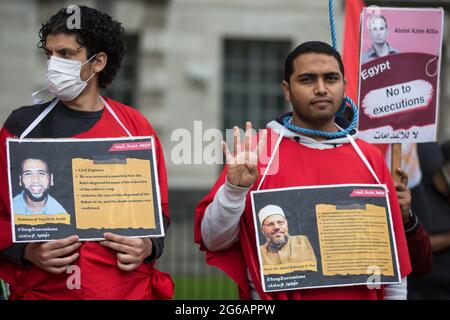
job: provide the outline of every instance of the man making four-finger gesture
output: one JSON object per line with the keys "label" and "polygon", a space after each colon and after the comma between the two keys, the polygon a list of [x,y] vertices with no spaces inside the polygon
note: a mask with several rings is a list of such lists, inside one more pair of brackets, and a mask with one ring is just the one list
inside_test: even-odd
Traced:
{"label": "man making four-finger gesture", "polygon": [[[226,165],[211,191],[197,206],[195,220],[195,240],[206,253],[207,263],[221,269],[237,283],[241,299],[406,299],[406,277],[411,270],[401,215],[394,186],[383,156],[377,149],[361,140],[354,138],[356,130],[343,131],[342,124],[336,115],[343,104],[345,84],[343,64],[339,53],[325,42],[311,41],[299,45],[286,57],[284,79],[282,86],[285,99],[292,105],[292,111],[269,123],[266,130],[259,135],[257,148],[251,149],[251,123],[246,124],[244,147],[242,146],[238,134],[238,128],[234,128],[234,155],[224,146],[226,157]],[[341,184],[375,184],[379,182],[387,185],[391,210],[402,283],[398,285],[388,285],[373,289],[365,285],[355,286],[268,292],[264,292],[261,282],[252,208],[249,193],[254,190],[306,186]],[[364,156],[366,163],[358,152]]]}

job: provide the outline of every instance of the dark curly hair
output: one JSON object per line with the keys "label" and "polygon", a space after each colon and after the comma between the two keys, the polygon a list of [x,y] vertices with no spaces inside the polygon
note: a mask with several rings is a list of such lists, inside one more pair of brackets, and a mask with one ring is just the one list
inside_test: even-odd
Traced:
{"label": "dark curly hair", "polygon": [[109,15],[92,8],[84,6],[79,6],[81,15],[80,19],[81,21],[81,29],[69,29],[67,21],[74,14],[66,8],[61,9],[44,24],[42,26],[39,32],[39,39],[38,48],[45,48],[47,37],[50,35],[55,35],[60,33],[69,34],[75,34],[77,43],[85,47],[88,53],[88,58],[100,52],[106,53],[108,60],[107,65],[99,74],[98,80],[100,88],[104,88],[113,81],[121,65],[125,51],[123,38],[124,30],[121,23],[112,19]]}

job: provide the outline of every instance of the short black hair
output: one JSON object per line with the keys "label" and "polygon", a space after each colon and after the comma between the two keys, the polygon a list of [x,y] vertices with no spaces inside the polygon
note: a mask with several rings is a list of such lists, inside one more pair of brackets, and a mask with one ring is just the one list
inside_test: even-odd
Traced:
{"label": "short black hair", "polygon": [[299,56],[303,54],[314,53],[323,54],[328,55],[334,57],[337,61],[341,72],[344,78],[344,68],[341,56],[338,51],[328,44],[324,42],[318,41],[309,41],[301,44],[294,49],[287,57],[285,61],[284,74],[284,80],[289,83],[290,76],[291,76],[294,70],[293,61]]}
{"label": "short black hair", "polygon": [[67,8],[62,8],[45,23],[42,26],[39,32],[39,39],[38,48],[45,48],[47,36],[62,33],[70,35],[75,34],[77,43],[85,47],[88,53],[88,59],[100,52],[105,52],[108,58],[107,65],[99,74],[98,80],[100,88],[105,88],[112,82],[121,66],[125,51],[123,35],[124,35],[124,29],[121,23],[113,19],[107,14],[86,6],[79,6],[80,12],[80,28],[69,29],[68,20],[73,16],[73,12]]}

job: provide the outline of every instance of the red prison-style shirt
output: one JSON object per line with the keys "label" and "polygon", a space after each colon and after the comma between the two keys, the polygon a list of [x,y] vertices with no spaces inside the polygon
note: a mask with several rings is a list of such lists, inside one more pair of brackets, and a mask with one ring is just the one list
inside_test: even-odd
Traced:
{"label": "red prison-style shirt", "polygon": [[[97,242],[83,242],[78,251],[81,256],[73,263],[80,268],[81,278],[81,289],[69,289],[66,282],[70,274],[65,273],[57,275],[49,273],[34,265],[30,268],[24,268],[14,265],[8,261],[0,260],[0,277],[10,284],[11,299],[22,299],[26,300],[35,299],[111,299],[116,300],[133,299],[172,299],[174,286],[171,277],[166,273],[161,272],[155,268],[155,261],[148,263],[143,263],[136,269],[130,272],[121,271],[117,266],[116,251],[103,247]],[[160,186],[162,213],[169,219],[168,205],[167,178],[162,147],[156,133],[149,123],[138,111],[113,100],[105,98],[123,124],[133,136],[154,136],[157,162],[158,178]],[[0,195],[0,251],[12,245],[12,239],[10,217],[10,205],[7,183],[6,138],[15,136],[3,127],[0,133],[0,186],[1,190]],[[124,130],[109,111],[105,110],[100,118],[92,128],[73,137],[76,138],[101,138],[126,136]]]}
{"label": "red prison-style shirt", "polygon": [[[196,242],[200,245],[200,249],[206,251],[206,262],[224,271],[239,286],[240,299],[250,299],[250,290],[247,277],[247,267],[250,273],[251,278],[260,297],[267,300],[303,299],[307,300],[346,299],[383,300],[383,286],[379,289],[370,289],[366,286],[355,286],[309,289],[273,292],[268,293],[264,292],[261,283],[254,225],[250,196],[250,192],[258,187],[264,169],[259,162],[260,177],[254,184],[247,194],[245,208],[240,220],[239,241],[227,249],[215,252],[210,251],[202,244],[201,223],[207,206],[212,202],[217,191],[224,183],[226,179],[227,168],[225,167],[209,194],[196,207],[194,229]],[[267,175],[260,190],[279,188],[316,185],[345,184],[378,184],[349,142],[331,149],[322,150],[310,148],[291,139],[283,138],[278,150],[279,154],[271,165],[278,168],[278,173],[271,175]],[[356,142],[368,160],[381,182],[387,185],[389,192],[389,198],[401,277],[401,279],[411,272],[410,262],[400,210],[394,186],[383,156],[377,149],[358,138]],[[270,135],[278,135],[269,128],[267,141],[277,141]],[[269,151],[273,152],[274,145],[268,144]]]}

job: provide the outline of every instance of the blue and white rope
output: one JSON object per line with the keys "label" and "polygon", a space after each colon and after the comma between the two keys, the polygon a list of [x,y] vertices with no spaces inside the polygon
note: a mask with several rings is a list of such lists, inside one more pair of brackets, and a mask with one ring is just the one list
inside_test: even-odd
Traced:
{"label": "blue and white rope", "polygon": [[337,44],[335,26],[334,19],[334,15],[333,0],[329,0],[329,17],[331,33],[332,44],[334,49],[337,50]]}
{"label": "blue and white rope", "polygon": [[327,138],[328,139],[334,139],[346,137],[348,133],[349,135],[355,129],[358,121],[358,111],[353,101],[349,97],[345,97],[343,104],[344,108],[348,102],[351,106],[353,111],[353,117],[352,121],[349,126],[341,131],[337,132],[329,132],[317,130],[303,128],[297,126],[292,123],[292,116],[285,116],[282,120],[284,126],[290,130],[304,135],[318,136]]}
{"label": "blue and white rope", "polygon": [[[292,116],[287,116],[282,119],[284,126],[289,129],[293,131],[304,135],[308,135],[319,136],[324,137],[328,139],[333,139],[342,138],[346,136],[356,129],[358,121],[358,109],[353,101],[349,96],[345,96],[342,105],[336,115],[338,116],[343,115],[346,107],[347,103],[352,107],[353,113],[353,118],[349,126],[345,129],[339,132],[327,132],[316,130],[302,128],[292,124]],[[329,0],[329,19],[331,32],[331,36],[333,48],[337,51],[337,46],[336,33],[334,19],[333,0]]]}

